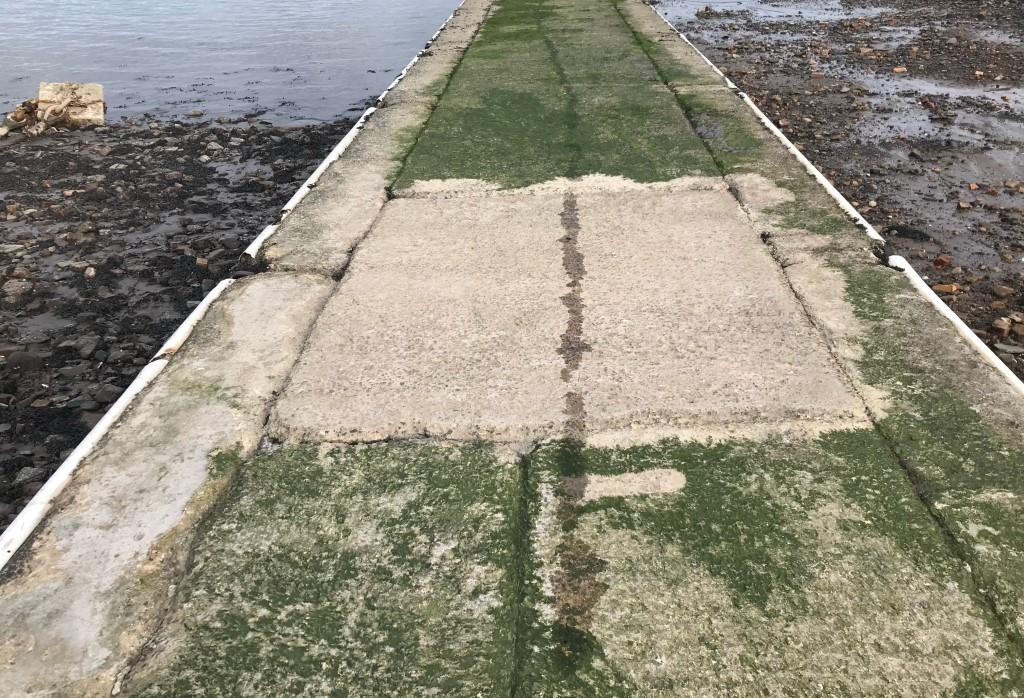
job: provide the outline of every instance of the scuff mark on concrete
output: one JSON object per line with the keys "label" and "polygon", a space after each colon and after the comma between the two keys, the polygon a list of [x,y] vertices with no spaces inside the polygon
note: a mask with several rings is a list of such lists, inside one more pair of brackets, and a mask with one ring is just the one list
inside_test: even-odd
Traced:
{"label": "scuff mark on concrete", "polygon": [[630,497],[646,495],[671,494],[685,488],[686,480],[684,473],[672,468],[663,468],[612,476],[592,475],[562,479],[564,486],[568,494],[582,503],[608,497]]}

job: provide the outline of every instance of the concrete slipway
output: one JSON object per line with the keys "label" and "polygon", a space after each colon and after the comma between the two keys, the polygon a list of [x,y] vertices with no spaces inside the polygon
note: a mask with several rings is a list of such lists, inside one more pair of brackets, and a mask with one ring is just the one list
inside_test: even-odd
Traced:
{"label": "concrete slipway", "polygon": [[1024,492],[1020,396],[900,274],[876,259],[872,242],[709,66],[647,6],[636,0],[469,0],[260,250],[266,271],[228,287],[187,341],[81,465],[0,579],[0,684],[4,695],[685,696],[1020,695],[1024,668]]}

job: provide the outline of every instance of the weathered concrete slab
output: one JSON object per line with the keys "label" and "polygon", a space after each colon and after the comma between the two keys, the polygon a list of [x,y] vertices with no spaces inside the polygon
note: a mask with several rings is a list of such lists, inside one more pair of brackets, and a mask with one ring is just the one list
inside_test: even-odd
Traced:
{"label": "weathered concrete slab", "polygon": [[405,163],[395,185],[400,190],[419,180],[474,179],[520,188],[562,177],[606,174],[644,182],[660,181],[690,175],[719,174],[714,163],[629,26],[624,23],[615,7],[607,2],[530,3],[519,0],[497,6],[455,74],[444,96]]}
{"label": "weathered concrete slab", "polygon": [[388,205],[316,324],[308,345],[276,406],[270,427],[273,435],[289,442],[371,440],[400,436],[431,436],[516,441],[559,432],[564,388],[558,376],[563,362],[556,351],[565,320],[560,298],[567,282],[560,261],[559,194],[540,194],[522,198],[488,194],[448,199],[396,199]]}
{"label": "weathered concrete slab", "polygon": [[843,381],[822,339],[808,321],[778,267],[730,192],[721,189],[714,191],[667,190],[581,193],[576,196],[579,213],[579,251],[587,274],[582,282],[583,336],[589,347],[574,380],[585,403],[587,435],[648,441],[671,435],[695,438],[743,434],[763,436],[774,431],[817,432],[867,423],[863,405]]}
{"label": "weathered concrete slab", "polygon": [[512,454],[481,445],[457,447],[401,445],[283,450],[259,457],[247,467],[230,502],[210,528],[195,553],[195,571],[182,593],[182,603],[127,686],[129,693],[159,696],[226,695],[281,696],[348,695],[383,696],[493,696],[513,694],[517,609],[516,582],[520,554],[512,531],[519,525],[518,469]]}
{"label": "weathered concrete slab", "polygon": [[[714,446],[675,443],[624,450],[582,449],[572,443],[547,445],[532,456],[528,466],[537,489],[533,546],[538,558],[530,594],[539,607],[524,674],[527,692],[536,695],[670,696],[857,695],[1013,695],[1016,679],[1015,650],[987,615],[970,578],[915,495],[883,439],[871,429],[836,432],[814,442],[730,442]],[[599,485],[590,497],[580,484],[592,479]],[[649,487],[655,475],[662,487]]]}
{"label": "weathered concrete slab", "polygon": [[188,343],[79,470],[34,538],[5,569],[0,590],[0,683],[6,696],[39,695],[108,695],[161,623],[199,523],[241,459],[252,454],[260,440],[269,400],[284,378],[331,284],[319,276],[271,274],[236,283],[215,303]]}

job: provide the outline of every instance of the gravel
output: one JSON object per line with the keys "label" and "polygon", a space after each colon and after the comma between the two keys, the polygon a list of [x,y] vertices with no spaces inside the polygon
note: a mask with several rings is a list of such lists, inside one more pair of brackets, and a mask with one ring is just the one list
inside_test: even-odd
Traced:
{"label": "gravel", "polygon": [[0,246],[0,531],[4,528],[153,355],[163,341],[218,280],[236,273],[239,254],[263,227],[275,220],[279,209],[352,124],[349,120],[292,128],[276,127],[253,118],[177,123],[124,121],[96,129],[60,132],[40,139],[0,141],[0,217],[5,231]]}

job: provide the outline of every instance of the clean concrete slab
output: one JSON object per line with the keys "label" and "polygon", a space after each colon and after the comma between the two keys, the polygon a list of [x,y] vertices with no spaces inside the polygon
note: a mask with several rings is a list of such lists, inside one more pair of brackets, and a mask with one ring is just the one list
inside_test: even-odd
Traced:
{"label": "clean concrete slab", "polygon": [[563,201],[560,193],[519,197],[489,194],[446,199],[398,199],[389,203],[325,309],[273,414],[271,433],[282,440],[367,441],[391,437],[428,436],[516,441],[559,432],[564,386],[559,378],[563,362],[556,352],[566,316],[560,299],[567,281],[561,264],[559,211]]}
{"label": "clean concrete slab", "polygon": [[628,430],[630,439],[643,441],[666,436],[686,437],[764,435],[776,431],[818,431],[867,422],[861,403],[845,384],[819,333],[813,328],[758,234],[729,191],[671,191],[579,193],[579,248],[587,272],[582,284],[583,334],[591,349],[583,360],[575,381],[585,401],[588,434]]}

